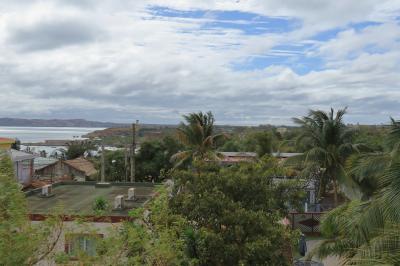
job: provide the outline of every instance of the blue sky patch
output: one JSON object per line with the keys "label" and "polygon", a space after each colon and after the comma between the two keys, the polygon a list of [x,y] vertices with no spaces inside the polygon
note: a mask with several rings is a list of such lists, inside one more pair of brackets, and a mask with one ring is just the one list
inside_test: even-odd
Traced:
{"label": "blue sky patch", "polygon": [[298,20],[293,18],[279,17],[271,17],[261,16],[254,13],[234,11],[219,11],[197,10],[179,10],[163,7],[153,6],[148,9],[150,14],[156,17],[179,18],[202,19],[205,21],[200,28],[206,30],[219,28],[239,30],[248,35],[256,35],[266,33],[284,33],[292,31],[301,27],[301,22]]}

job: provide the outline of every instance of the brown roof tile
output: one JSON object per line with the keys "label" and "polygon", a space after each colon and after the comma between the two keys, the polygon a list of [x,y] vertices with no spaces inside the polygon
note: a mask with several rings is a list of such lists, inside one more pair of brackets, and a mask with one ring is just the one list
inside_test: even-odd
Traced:
{"label": "brown roof tile", "polygon": [[68,160],[64,161],[64,163],[75,169],[85,173],[86,176],[91,176],[97,173],[97,171],[95,168],[93,163],[81,157],[71,160]]}

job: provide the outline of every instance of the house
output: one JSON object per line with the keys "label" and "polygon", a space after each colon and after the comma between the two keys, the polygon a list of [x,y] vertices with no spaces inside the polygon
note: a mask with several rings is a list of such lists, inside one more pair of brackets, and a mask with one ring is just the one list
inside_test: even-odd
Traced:
{"label": "house", "polygon": [[282,135],[286,133],[288,130],[286,127],[279,127],[275,129],[277,130],[276,131]]}
{"label": "house", "polygon": [[24,187],[26,187],[30,185],[33,179],[34,173],[34,160],[37,156],[32,154],[12,149],[10,151],[11,158],[14,165],[14,167],[15,175],[20,184]]}
{"label": "house", "polygon": [[242,162],[252,162],[257,160],[257,154],[254,152],[220,152],[220,153],[222,156],[221,160],[220,158],[220,163],[223,165],[230,165]]}
{"label": "house", "polygon": [[62,161],[62,169],[64,175],[68,175],[72,177],[74,179],[78,181],[84,181],[88,179],[89,178],[93,178],[98,172],[95,168],[94,164],[88,160],[87,160],[82,157],[80,157],[75,159]]}
{"label": "house", "polygon": [[[54,258],[58,255],[62,254],[74,260],[76,260],[76,254],[81,253],[89,256],[96,256],[96,249],[99,239],[107,237],[120,229],[125,221],[130,221],[133,219],[129,216],[129,212],[133,209],[141,207],[154,196],[154,185],[150,183],[110,183],[110,186],[104,187],[97,187],[94,182],[84,182],[62,181],[54,184],[26,192],[26,196],[30,220],[34,223],[42,223],[49,215],[53,214],[53,210],[58,206],[63,206],[61,218],[62,220],[62,229],[59,236],[55,238],[54,247],[49,256],[35,265],[43,266],[56,265]],[[99,215],[92,207],[96,201],[100,197],[106,201],[107,208]],[[77,261],[74,261],[70,265],[78,265]]]}
{"label": "house", "polygon": [[[223,156],[220,160],[221,164],[224,165],[231,165],[236,163],[245,162],[253,162],[257,160],[257,153],[253,152],[221,152],[219,153]],[[303,154],[301,153],[287,153],[275,152],[270,154],[272,155],[272,156],[281,160],[284,160],[291,157],[297,156]]]}
{"label": "house", "polygon": [[55,181],[52,179],[58,179],[58,177],[60,177],[64,175],[63,166],[61,161],[57,159],[53,158],[38,157],[34,159],[34,167],[35,175],[39,176],[41,180],[42,179],[49,179]]}
{"label": "house", "polygon": [[274,158],[275,157],[279,159],[287,159],[291,157],[297,156],[303,154],[301,153],[292,153],[278,152],[274,152],[271,154]]}

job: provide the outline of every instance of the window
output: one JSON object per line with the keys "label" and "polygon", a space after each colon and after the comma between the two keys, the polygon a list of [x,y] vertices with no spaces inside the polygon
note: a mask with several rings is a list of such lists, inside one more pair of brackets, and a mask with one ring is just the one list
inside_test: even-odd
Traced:
{"label": "window", "polygon": [[95,256],[96,254],[96,243],[99,239],[103,237],[103,235],[101,234],[68,234],[65,238],[65,252],[69,255],[73,257],[76,257],[83,254],[90,256]]}

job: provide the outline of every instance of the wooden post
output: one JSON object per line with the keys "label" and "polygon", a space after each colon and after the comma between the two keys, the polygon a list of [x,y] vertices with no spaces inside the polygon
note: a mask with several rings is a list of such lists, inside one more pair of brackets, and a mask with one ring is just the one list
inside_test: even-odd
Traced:
{"label": "wooden post", "polygon": [[102,140],[101,149],[101,183],[105,183],[105,162],[104,151],[105,153],[104,145],[103,141]]}
{"label": "wooden post", "polygon": [[124,155],[125,159],[124,157],[125,161],[125,177],[124,181],[127,182],[128,180],[129,172],[128,157],[128,145],[125,145]]}
{"label": "wooden post", "polygon": [[136,120],[136,124],[132,124],[132,140],[130,162],[131,166],[130,173],[130,182],[135,182],[135,158],[136,140],[136,132],[139,121],[140,120]]}
{"label": "wooden post", "polygon": [[[311,220],[314,221],[314,215],[312,212]],[[314,226],[312,223],[312,233],[314,233]]]}

